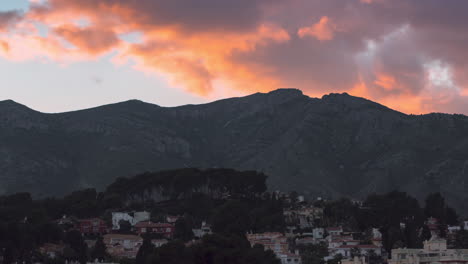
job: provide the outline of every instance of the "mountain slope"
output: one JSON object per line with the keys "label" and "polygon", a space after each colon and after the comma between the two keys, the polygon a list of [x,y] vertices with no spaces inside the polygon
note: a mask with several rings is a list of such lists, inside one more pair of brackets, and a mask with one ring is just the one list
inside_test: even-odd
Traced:
{"label": "mountain slope", "polygon": [[131,101],[79,111],[59,114],[42,114],[10,101],[0,102],[0,193],[29,191],[38,196],[61,195],[75,189],[90,187],[103,188],[117,177],[134,175],[142,172],[187,167],[226,167],[244,170],[254,169],[270,175],[269,184],[271,189],[294,190],[329,197],[345,196],[361,197],[371,192],[383,192],[399,188],[421,198],[429,192],[441,191],[459,208],[468,211],[466,187],[468,178],[468,118],[461,115],[434,114],[418,116],[402,114],[370,101],[345,94],[330,94],[320,99],[310,98],[293,89],[282,89],[266,94],[254,94],[250,96],[223,100],[203,105],[195,105],[167,108],[136,101]]}

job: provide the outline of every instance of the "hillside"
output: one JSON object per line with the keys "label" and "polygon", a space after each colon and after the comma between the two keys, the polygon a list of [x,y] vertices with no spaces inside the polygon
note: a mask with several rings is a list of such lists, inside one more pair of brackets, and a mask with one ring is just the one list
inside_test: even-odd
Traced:
{"label": "hillside", "polygon": [[441,191],[454,206],[467,212],[468,162],[468,118],[460,115],[433,114],[417,116],[403,114],[367,100],[343,94],[329,94],[320,99],[310,98],[293,89],[282,89],[266,94],[254,94],[246,97],[227,99],[203,105],[191,105],[168,108],[137,101],[131,101],[74,112],[55,114],[40,113],[11,101],[0,102],[0,193],[28,191],[39,197],[64,194],[76,189],[91,187],[102,189],[118,177],[135,175],[144,172],[189,167],[212,168],[232,168],[242,170],[257,170],[269,175],[268,185],[271,189],[294,190],[327,197],[346,196],[360,198],[371,192],[382,192],[398,189],[420,198],[433,191]]}

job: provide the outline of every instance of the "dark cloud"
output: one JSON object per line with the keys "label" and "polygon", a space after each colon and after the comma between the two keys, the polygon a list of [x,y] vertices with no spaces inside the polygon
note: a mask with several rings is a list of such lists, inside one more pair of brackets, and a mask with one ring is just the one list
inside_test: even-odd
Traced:
{"label": "dark cloud", "polygon": [[21,19],[22,15],[22,13],[18,11],[11,11],[1,12],[0,10],[0,30],[4,30],[5,29],[13,23]]}

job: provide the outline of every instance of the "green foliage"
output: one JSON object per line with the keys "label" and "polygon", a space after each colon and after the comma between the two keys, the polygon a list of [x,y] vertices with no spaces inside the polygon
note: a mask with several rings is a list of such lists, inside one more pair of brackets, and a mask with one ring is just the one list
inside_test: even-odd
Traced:
{"label": "green foliage", "polygon": [[335,201],[331,201],[326,203],[324,209],[324,221],[330,226],[337,226],[341,225],[352,226],[356,226],[357,222],[358,207],[350,200],[345,198],[343,198]]}
{"label": "green foliage", "polygon": [[454,247],[458,249],[467,249],[468,247],[468,231],[463,229],[463,226],[456,234],[454,243]]}
{"label": "green foliage", "polygon": [[145,237],[143,241],[143,243],[139,249],[135,260],[135,264],[144,264],[148,262],[152,253],[154,252],[155,246],[152,244],[151,239],[150,237]]}
{"label": "green foliage", "polygon": [[212,227],[214,232],[225,234],[233,234],[242,235],[249,231],[250,226],[248,205],[240,201],[229,201],[215,211],[213,217],[212,222],[213,226]]}
{"label": "green foliage", "polygon": [[323,244],[313,245],[302,245],[298,247],[302,260],[302,264],[325,264],[324,257],[328,256],[328,249],[326,244],[322,243]]}
{"label": "green foliage", "polygon": [[140,196],[140,200],[143,202],[151,198],[141,196],[140,194],[157,191],[168,200],[191,197],[196,193],[205,192],[203,193],[208,194],[213,198],[219,198],[223,195],[227,194],[237,197],[243,197],[262,194],[266,189],[265,181],[267,177],[264,174],[252,171],[239,172],[231,169],[209,169],[205,170],[195,169],[180,169],[178,170],[166,171],[155,173],[147,173],[136,176],[132,178],[119,178],[107,188],[106,195],[111,194],[120,194],[122,198]]}
{"label": "green foliage", "polygon": [[188,217],[182,217],[177,220],[175,224],[174,238],[177,239],[181,240],[186,242],[187,241],[191,240],[194,236],[192,229],[194,228],[193,221]]}
{"label": "green foliage", "polygon": [[96,243],[91,252],[91,261],[93,261],[97,259],[100,262],[104,261],[109,259],[110,257],[106,251],[107,249],[102,237],[99,237],[96,242]]}
{"label": "green foliage", "polygon": [[87,244],[85,243],[83,238],[79,232],[75,230],[69,232],[67,232],[65,236],[65,241],[70,247],[70,251],[68,254],[68,260],[73,260],[77,261],[81,263],[86,263],[87,259],[88,259],[87,255],[88,247],[87,249]]}
{"label": "green foliage", "polygon": [[433,193],[428,195],[425,201],[426,206],[425,206],[424,210],[426,217],[433,217],[437,219],[441,225],[458,225],[458,216],[455,210],[447,205],[444,197],[439,193]]}

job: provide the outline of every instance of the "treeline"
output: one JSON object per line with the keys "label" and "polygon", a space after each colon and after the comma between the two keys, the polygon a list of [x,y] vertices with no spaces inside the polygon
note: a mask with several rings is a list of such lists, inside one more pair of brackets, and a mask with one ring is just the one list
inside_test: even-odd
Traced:
{"label": "treeline", "polygon": [[108,195],[113,194],[117,194],[122,198],[132,201],[138,201],[142,202],[150,200],[155,201],[189,198],[194,194],[203,193],[214,198],[221,198],[227,195],[237,197],[243,197],[258,195],[266,191],[266,183],[267,176],[262,173],[254,171],[245,171],[241,172],[230,169],[208,169],[204,170],[192,168],[190,169],[184,169],[141,174],[131,178],[119,178],[107,188],[106,192]]}
{"label": "treeline", "polygon": [[[438,232],[440,236],[446,237],[447,225],[455,226],[460,225],[460,220],[456,211],[447,204],[443,196],[439,193],[430,194],[425,200],[424,206],[421,206],[418,200],[404,192],[393,191],[385,194],[373,194],[368,196],[362,203],[356,203],[348,199],[342,199],[318,204],[324,207],[324,224],[331,226],[343,226],[348,227],[353,230],[366,233],[373,228],[378,228],[383,236],[383,246],[388,253],[393,248],[405,247],[410,248],[421,248],[423,241],[430,239],[431,233],[425,221],[431,217],[436,218],[438,222]],[[461,244],[455,244],[454,247],[461,247],[466,246]],[[465,233],[463,230],[460,234]]]}
{"label": "treeline", "polygon": [[280,260],[276,258],[275,254],[270,250],[265,251],[263,246],[259,245],[252,247],[246,239],[242,237],[234,235],[222,235],[215,234],[206,236],[198,243],[188,246],[180,241],[177,241],[166,244],[159,248],[155,248],[148,239],[145,239],[143,244],[138,253],[135,263],[138,264],[162,263],[173,264],[203,264],[207,263],[218,264],[281,264]]}
{"label": "treeline", "polygon": [[[190,241],[193,237],[192,228],[198,228],[203,220],[210,223],[214,232],[218,233],[221,239],[236,236],[244,242],[236,249],[248,255],[245,238],[241,235],[247,232],[284,231],[283,206],[282,201],[273,196],[265,195],[266,185],[266,175],[254,172],[239,172],[223,169],[199,170],[194,168],[139,175],[133,178],[118,180],[103,192],[98,192],[92,188],[74,192],[62,198],[50,198],[34,201],[29,193],[22,193],[0,197],[0,249],[5,263],[19,262],[30,263],[37,261],[45,262],[50,261],[38,252],[38,248],[45,243],[63,244],[67,245],[64,255],[59,258],[59,263],[69,260],[76,260],[82,262],[93,259],[96,251],[102,252],[102,249],[87,248],[77,231],[70,227],[63,228],[54,221],[65,216],[76,219],[81,219],[98,217],[107,221],[110,227],[112,211],[146,210],[151,212],[152,220],[156,222],[163,221],[166,215],[177,215],[182,216],[176,224],[175,236],[178,241]],[[152,199],[135,199],[128,202],[128,196],[143,192],[157,185],[169,198],[159,202]]]}

